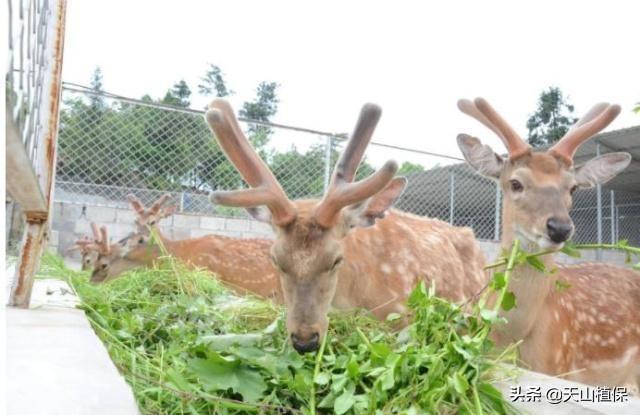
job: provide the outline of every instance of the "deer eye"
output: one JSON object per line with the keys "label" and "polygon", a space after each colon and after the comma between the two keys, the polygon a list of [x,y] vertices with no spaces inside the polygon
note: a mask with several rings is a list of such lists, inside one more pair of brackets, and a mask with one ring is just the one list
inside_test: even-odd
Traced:
{"label": "deer eye", "polygon": [[577,190],[578,186],[577,185],[573,185],[575,186],[572,186],[570,190],[570,194],[572,194]]}
{"label": "deer eye", "polygon": [[510,185],[512,191],[518,193],[518,192],[522,192],[524,188],[521,182],[517,180],[513,179],[509,181]]}
{"label": "deer eye", "polygon": [[333,270],[339,265],[342,263],[344,258],[341,256],[337,258],[336,258],[331,268],[331,270]]}
{"label": "deer eye", "polygon": [[102,268],[103,270],[107,268],[107,264],[102,264],[101,266],[101,270]]}

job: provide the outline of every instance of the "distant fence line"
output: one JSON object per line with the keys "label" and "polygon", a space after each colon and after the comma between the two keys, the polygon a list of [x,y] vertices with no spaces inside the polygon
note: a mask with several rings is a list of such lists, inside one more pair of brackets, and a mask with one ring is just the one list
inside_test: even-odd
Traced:
{"label": "distant fence line", "polygon": [[[125,195],[134,193],[148,204],[164,193],[170,193],[180,212],[200,215],[245,216],[244,210],[212,205],[207,198],[210,191],[235,189],[246,186],[214,139],[202,116],[203,111],[168,106],[85,89],[73,84],[65,84],[59,134],[59,148],[55,194],[56,201],[102,206],[126,206]],[[399,161],[409,181],[408,187],[396,205],[399,209],[420,215],[437,218],[455,225],[472,227],[478,238],[496,240],[500,238],[500,220],[501,193],[496,183],[476,174],[465,163],[449,164],[459,158],[425,151],[372,142],[367,151],[368,155],[389,155]],[[240,119],[251,140],[256,146],[291,199],[317,197],[323,194],[345,137],[344,133],[332,133],[298,127]],[[580,190],[575,193],[572,215],[576,225],[575,241],[584,242],[611,241],[626,239],[640,245],[640,194],[621,192],[603,188],[599,206],[596,189]],[[274,145],[285,143],[293,131],[301,137],[294,142],[300,149],[276,150]],[[360,178],[370,174],[375,168],[365,161],[358,172]],[[415,163],[416,158],[425,160],[421,167]],[[415,161],[403,165],[409,159]]]}

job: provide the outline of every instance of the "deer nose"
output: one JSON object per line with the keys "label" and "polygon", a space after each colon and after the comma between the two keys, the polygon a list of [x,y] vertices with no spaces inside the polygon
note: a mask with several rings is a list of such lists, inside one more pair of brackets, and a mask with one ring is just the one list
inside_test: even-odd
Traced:
{"label": "deer nose", "polygon": [[573,225],[570,219],[560,219],[553,217],[547,221],[547,230],[549,237],[553,242],[557,243],[561,243],[567,241],[573,229]]}
{"label": "deer nose", "polygon": [[307,337],[293,333],[291,334],[291,338],[293,346],[296,351],[301,354],[314,351],[318,349],[319,345],[319,334],[316,332]]}

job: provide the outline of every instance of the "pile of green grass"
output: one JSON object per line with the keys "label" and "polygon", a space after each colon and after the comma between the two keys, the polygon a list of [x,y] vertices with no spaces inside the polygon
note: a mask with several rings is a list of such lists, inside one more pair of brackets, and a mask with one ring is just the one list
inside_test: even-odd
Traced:
{"label": "pile of green grass", "polygon": [[86,274],[66,269],[60,257],[44,256],[41,274],[66,279],[81,299],[81,304],[96,332],[106,346],[113,360],[132,388],[142,414],[217,414],[272,413],[336,414],[509,413],[515,412],[490,383],[505,376],[501,363],[508,357],[497,354],[487,336],[494,315],[464,314],[460,308],[434,296],[433,289],[420,284],[411,295],[408,304],[413,313],[413,323],[401,331],[393,330],[395,315],[386,322],[375,321],[361,312],[331,314],[329,332],[318,353],[300,356],[287,343],[283,309],[265,300],[236,297],[207,272],[190,270],[168,258],[155,269],[138,270],[107,284],[90,285]]}

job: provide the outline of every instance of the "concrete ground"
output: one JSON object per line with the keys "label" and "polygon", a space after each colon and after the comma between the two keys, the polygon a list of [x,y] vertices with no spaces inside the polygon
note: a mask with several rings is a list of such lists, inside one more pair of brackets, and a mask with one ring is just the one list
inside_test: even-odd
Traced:
{"label": "concrete ground", "polygon": [[33,293],[31,309],[6,308],[7,332],[7,415],[14,415],[135,415],[139,413],[131,390],[112,362],[104,346],[90,326],[83,311],[74,308],[77,300],[65,283],[57,280],[36,280]]}

